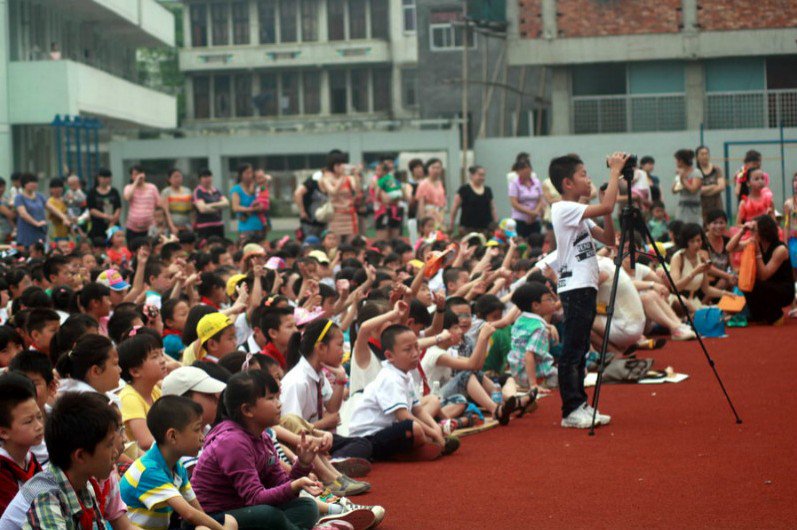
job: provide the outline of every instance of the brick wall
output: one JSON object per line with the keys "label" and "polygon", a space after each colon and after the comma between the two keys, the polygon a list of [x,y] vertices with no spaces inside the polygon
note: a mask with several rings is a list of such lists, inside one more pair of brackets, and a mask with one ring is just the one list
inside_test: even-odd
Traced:
{"label": "brick wall", "polygon": [[[519,5],[519,15],[520,13],[519,29],[521,38],[536,39],[542,37],[542,0],[517,0]],[[507,0],[511,2],[516,0]]]}
{"label": "brick wall", "polygon": [[712,31],[750,29],[783,28],[797,26],[797,1],[793,0],[700,0],[699,5],[698,18],[701,30]]}

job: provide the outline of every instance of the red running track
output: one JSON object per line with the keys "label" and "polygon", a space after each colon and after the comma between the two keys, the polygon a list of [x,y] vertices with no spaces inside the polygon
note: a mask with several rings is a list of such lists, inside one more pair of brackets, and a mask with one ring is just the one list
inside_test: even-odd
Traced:
{"label": "red running track", "polygon": [[729,330],[729,338],[705,341],[744,423],[737,425],[697,342],[671,342],[653,355],[660,370],[669,365],[691,377],[680,384],[644,385],[605,385],[601,397],[601,411],[613,415],[611,426],[599,428],[595,437],[588,437],[587,432],[559,428],[559,395],[542,399],[538,411],[504,427],[465,438],[457,454],[428,463],[377,463],[368,479],[373,485],[372,493],[354,498],[355,502],[385,505],[388,514],[382,526],[385,530],[436,529],[623,528],[797,528],[797,402],[794,391],[797,374],[797,320],[780,327],[756,327]]}

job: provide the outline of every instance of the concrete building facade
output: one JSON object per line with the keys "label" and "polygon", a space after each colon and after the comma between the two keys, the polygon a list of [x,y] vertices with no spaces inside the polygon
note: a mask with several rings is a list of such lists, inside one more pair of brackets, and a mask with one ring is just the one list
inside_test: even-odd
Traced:
{"label": "concrete building facade", "polygon": [[50,125],[57,115],[97,119],[103,127],[102,141],[106,141],[114,129],[127,127],[158,129],[176,127],[176,102],[174,97],[141,86],[136,80],[136,49],[145,46],[174,46],[174,18],[155,0],[73,0],[67,3],[53,0],[0,0],[0,175],[7,176],[14,170],[29,171],[49,176],[60,173],[67,160],[77,161],[81,154],[74,142],[66,152],[59,148],[55,129]]}

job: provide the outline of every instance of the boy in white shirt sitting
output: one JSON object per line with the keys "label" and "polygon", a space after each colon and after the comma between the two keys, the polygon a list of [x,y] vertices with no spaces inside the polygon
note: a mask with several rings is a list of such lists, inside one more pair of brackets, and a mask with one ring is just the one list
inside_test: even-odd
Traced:
{"label": "boy in white shirt sitting", "polygon": [[420,355],[417,337],[408,326],[397,324],[388,327],[381,333],[381,343],[387,359],[375,380],[366,386],[362,398],[353,409],[349,427],[351,436],[362,436],[371,441],[373,448],[372,459],[383,460],[400,456],[410,459],[431,460],[443,454],[450,454],[459,447],[458,438],[451,437],[444,439],[441,428],[429,414],[421,407],[414,381],[409,372],[418,367]]}

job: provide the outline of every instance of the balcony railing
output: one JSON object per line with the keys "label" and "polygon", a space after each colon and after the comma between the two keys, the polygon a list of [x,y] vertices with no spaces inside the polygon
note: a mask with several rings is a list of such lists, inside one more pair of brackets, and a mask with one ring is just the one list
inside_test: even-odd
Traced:
{"label": "balcony railing", "polygon": [[793,127],[797,126],[797,89],[789,90],[771,90],[736,92],[711,93],[706,96],[706,127],[710,129],[769,128],[775,128],[780,126]]}
{"label": "balcony railing", "polygon": [[572,131],[576,134],[664,131],[682,130],[686,127],[685,94],[657,94],[653,95],[582,96],[572,98],[573,106]]}

